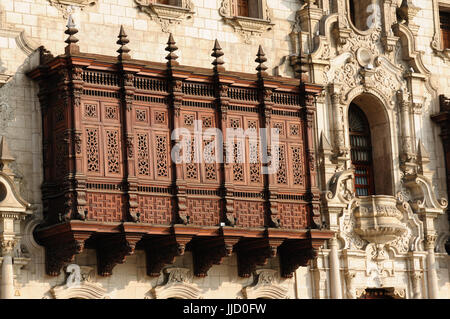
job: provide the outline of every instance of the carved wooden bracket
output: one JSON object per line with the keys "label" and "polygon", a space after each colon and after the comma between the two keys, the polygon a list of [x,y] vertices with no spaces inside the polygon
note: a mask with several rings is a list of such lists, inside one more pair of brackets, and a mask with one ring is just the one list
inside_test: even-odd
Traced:
{"label": "carved wooden bracket", "polygon": [[171,264],[175,261],[175,257],[184,255],[186,244],[192,239],[192,235],[170,235],[172,236],[152,237],[144,240],[142,245],[145,247],[146,255],[146,259],[147,275],[151,277],[158,277],[161,275],[161,271],[165,265]]}
{"label": "carved wooden bracket", "polygon": [[90,237],[91,233],[86,232],[76,232],[72,233],[69,233],[65,236],[60,236],[53,238],[48,237],[48,238],[38,240],[45,248],[46,274],[50,276],[59,276],[61,269],[64,265],[73,261],[76,254],[79,254],[83,251],[86,239]]}
{"label": "carved wooden bracket", "polygon": [[136,243],[141,239],[142,235],[136,234],[137,235],[113,234],[115,235],[105,236],[100,238],[96,241],[97,257],[98,270],[98,274],[102,276],[108,276],[112,275],[112,271],[115,266],[124,262],[126,257],[127,256],[133,254],[135,249]]}
{"label": "carved wooden bracket", "polygon": [[219,237],[214,239],[210,238],[194,241],[192,245],[193,247],[194,275],[198,277],[206,277],[209,269],[214,265],[220,265],[222,262],[224,257],[228,257],[232,255],[233,246],[239,241],[239,237],[223,238],[225,237]]}
{"label": "carved wooden bracket", "polygon": [[298,267],[302,266],[306,266],[309,260],[315,258],[317,254],[316,250],[312,246],[310,240],[288,240],[279,248],[280,254],[281,276],[285,278],[293,278],[293,273]]}
{"label": "carved wooden bracket", "polygon": [[277,240],[265,238],[260,239],[250,239],[243,241],[239,242],[236,247],[237,254],[238,258],[238,275],[241,277],[247,278],[251,276],[255,271],[257,266],[262,266],[267,264],[269,258],[274,258],[277,254],[277,248],[282,244],[283,240],[277,239]]}

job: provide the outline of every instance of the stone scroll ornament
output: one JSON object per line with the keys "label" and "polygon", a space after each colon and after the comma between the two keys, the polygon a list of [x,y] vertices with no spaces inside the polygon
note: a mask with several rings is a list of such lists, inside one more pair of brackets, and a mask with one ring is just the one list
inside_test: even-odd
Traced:
{"label": "stone scroll ornament", "polygon": [[194,3],[190,0],[183,0],[179,1],[180,5],[166,5],[160,4],[155,1],[149,0],[134,0],[140,10],[145,13],[153,20],[160,24],[162,31],[168,33],[172,33],[174,26],[179,24],[184,20],[191,18],[194,13]]}
{"label": "stone scroll ornament", "polygon": [[92,6],[96,4],[98,0],[48,0],[50,4],[54,7],[59,11],[60,11],[64,19],[68,19],[68,18],[78,7],[80,10],[84,10],[84,8],[88,6]]}

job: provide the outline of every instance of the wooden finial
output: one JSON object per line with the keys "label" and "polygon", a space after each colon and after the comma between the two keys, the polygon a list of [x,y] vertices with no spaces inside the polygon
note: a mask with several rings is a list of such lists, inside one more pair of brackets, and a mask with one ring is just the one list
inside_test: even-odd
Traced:
{"label": "wooden finial", "polygon": [[65,34],[69,35],[65,42],[66,43],[68,44],[65,49],[66,54],[77,53],[79,53],[79,47],[76,43],[80,40],[74,36],[77,32],[78,34],[78,29],[77,29],[73,18],[71,14],[68,19],[67,28],[65,32]]}
{"label": "wooden finial", "polygon": [[212,63],[214,66],[214,70],[217,71],[224,71],[225,69],[223,66],[224,62],[225,63],[222,58],[222,57],[224,54],[217,39],[216,38],[213,50],[213,53],[210,55],[215,58],[213,62]]}
{"label": "wooden finial", "polygon": [[129,43],[127,36],[127,35],[124,30],[123,25],[121,25],[120,32],[118,37],[119,39],[116,43],[120,45],[121,46],[117,51],[119,54],[118,59],[121,61],[127,59],[131,59],[131,57],[128,53],[130,52],[130,49],[125,45]]}
{"label": "wooden finial", "polygon": [[167,61],[168,60],[167,64],[169,67],[178,65],[180,64],[176,61],[178,58],[178,56],[173,52],[179,49],[178,48],[176,45],[176,41],[175,43],[172,33],[170,33],[169,38],[167,44],[168,46],[164,49],[170,53],[166,56]]}
{"label": "wooden finial", "polygon": [[256,63],[257,61],[258,65],[256,68],[258,75],[262,76],[266,76],[269,75],[265,72],[268,68],[263,63],[267,61],[267,59],[261,45],[260,45],[258,50],[257,57],[255,61]]}

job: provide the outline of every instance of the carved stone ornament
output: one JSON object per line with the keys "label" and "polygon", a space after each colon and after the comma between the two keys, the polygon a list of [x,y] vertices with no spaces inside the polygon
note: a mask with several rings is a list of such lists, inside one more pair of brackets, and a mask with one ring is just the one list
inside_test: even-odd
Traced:
{"label": "carved stone ornament", "polygon": [[76,264],[70,264],[65,269],[67,276],[66,281],[64,284],[51,288],[50,291],[51,295],[56,299],[68,299],[72,298],[83,299],[110,299],[106,294],[107,291],[99,284],[92,281],[94,267],[80,266]]}
{"label": "carved stone ornament", "polygon": [[163,32],[170,33],[175,25],[180,24],[183,20],[191,18],[194,13],[194,5],[192,0],[180,0],[181,4],[179,5],[168,5],[157,3],[155,3],[150,0],[135,0],[136,4],[137,4],[139,9],[147,14],[154,20],[160,24]]}
{"label": "carved stone ornament", "polygon": [[98,0],[48,0],[53,7],[57,8],[63,15],[63,19],[67,19],[74,9],[72,8],[77,7],[81,9],[79,10],[83,10],[86,6],[91,6],[96,4]]}
{"label": "carved stone ornament", "polygon": [[151,292],[155,299],[179,298],[184,299],[201,299],[200,290],[196,285],[192,283],[193,276],[189,268],[179,268],[173,267],[175,268],[165,268],[164,273],[166,278],[166,282],[162,285],[152,289]]}
{"label": "carved stone ornament", "polygon": [[439,0],[431,0],[432,2],[432,6],[434,26],[434,34],[431,42],[431,46],[435,53],[445,61],[450,61],[450,49],[444,47],[442,39],[440,21],[440,15]]}
{"label": "carved stone ornament", "polygon": [[[364,249],[367,243],[373,243],[375,248],[374,259],[383,257],[379,254],[386,254],[388,249],[393,251],[394,255],[405,254],[411,251],[416,251],[420,250],[420,242],[422,241],[423,225],[418,216],[413,211],[408,199],[402,193],[398,193],[396,197],[388,196],[373,196],[365,198],[362,203],[360,198],[351,202],[351,208],[347,211],[346,209],[341,219],[341,236],[344,240],[345,246],[349,248]],[[373,223],[377,223],[375,227]]]}
{"label": "carved stone ornament", "polygon": [[221,5],[219,9],[219,14],[224,18],[225,22],[232,26],[234,30],[243,36],[245,43],[250,43],[252,38],[255,36],[260,36],[264,32],[271,30],[275,24],[271,22],[271,17],[272,15],[266,3],[266,0],[257,0],[260,7],[262,14],[261,18],[245,17],[237,16],[233,14],[232,5],[232,0],[222,0]]}
{"label": "carved stone ornament", "polygon": [[268,269],[260,269],[256,270],[257,280],[256,284],[252,286],[246,287],[242,289],[242,293],[246,299],[251,299],[265,298],[270,299],[289,299],[289,296],[287,294],[287,289],[278,284],[278,278],[276,270]]}

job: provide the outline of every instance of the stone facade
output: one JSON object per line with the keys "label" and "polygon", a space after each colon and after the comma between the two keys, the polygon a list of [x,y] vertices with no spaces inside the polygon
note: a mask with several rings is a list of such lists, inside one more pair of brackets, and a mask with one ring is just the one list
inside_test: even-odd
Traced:
{"label": "stone facade", "polygon": [[[350,0],[259,0],[260,18],[253,21],[233,17],[227,0],[182,0],[180,7],[169,9],[147,0],[0,0],[0,83],[5,83],[0,89],[0,134],[8,141],[10,151],[3,154],[11,169],[9,185],[14,188],[20,212],[15,217],[1,216],[6,224],[15,219],[14,230],[6,235],[16,238],[12,249],[3,249],[2,296],[6,298],[257,298],[359,298],[367,288],[389,288],[399,298],[450,298],[450,260],[445,248],[449,233],[445,158],[438,125],[431,120],[431,116],[440,112],[439,95],[450,96],[450,59],[440,40],[439,23],[439,7],[448,7],[448,0],[387,0],[361,1],[376,10],[368,13],[361,5],[354,8],[366,13],[351,15]],[[169,32],[176,38],[179,60],[183,65],[210,68],[214,40],[218,39],[225,54],[223,58],[228,71],[255,73],[255,57],[260,44],[265,50],[269,74],[292,78],[299,63],[311,82],[324,86],[323,93],[316,97],[316,154],[320,188],[322,222],[337,235],[321,248],[315,260],[295,271],[293,278],[281,279],[278,259],[274,258],[248,278],[238,277],[236,254],[224,258],[223,264],[213,266],[206,278],[192,276],[193,262],[189,252],[179,257],[155,279],[146,275],[144,252],[138,251],[116,267],[111,277],[96,276],[97,259],[94,250],[86,249],[57,278],[45,275],[45,251],[33,238],[33,230],[42,220],[41,184],[43,180],[42,129],[38,85],[25,75],[39,64],[38,47],[43,46],[54,56],[64,53],[67,18],[71,15],[77,25],[80,51],[92,54],[115,55],[117,35],[122,24],[128,34],[130,55],[135,59],[164,63],[164,52]],[[368,199],[355,196],[350,151],[348,109],[351,102],[357,103],[368,118],[372,133],[376,195]],[[70,275],[80,275],[81,286],[70,287]],[[378,222],[386,226],[382,231],[375,226]]]}

